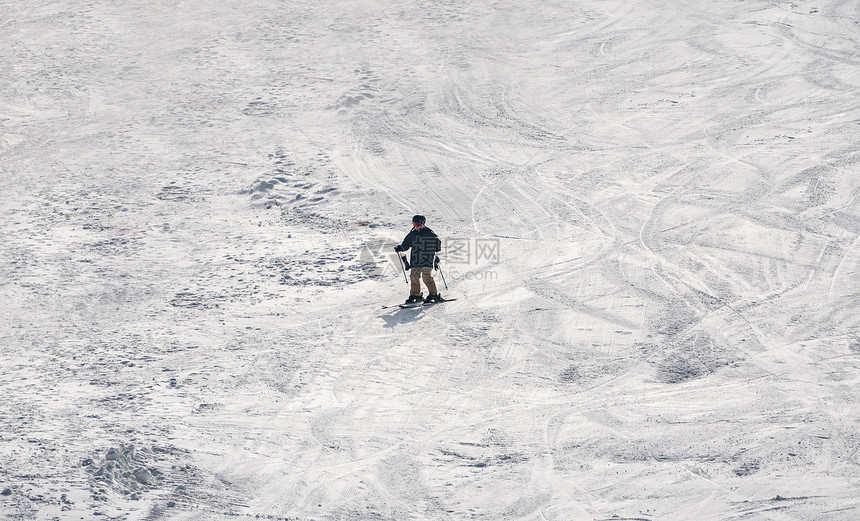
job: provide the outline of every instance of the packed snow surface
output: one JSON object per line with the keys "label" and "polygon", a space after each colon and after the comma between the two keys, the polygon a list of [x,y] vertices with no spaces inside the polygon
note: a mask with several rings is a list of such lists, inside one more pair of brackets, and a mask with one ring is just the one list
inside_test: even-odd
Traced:
{"label": "packed snow surface", "polygon": [[[858,0],[583,1],[309,0],[3,0],[0,10],[0,514],[6,520],[532,520],[536,521],[687,520],[855,521],[860,518],[860,8]],[[434,275],[449,303],[409,310],[396,307],[409,293],[392,248],[408,232],[415,212],[444,240],[442,271]]]}

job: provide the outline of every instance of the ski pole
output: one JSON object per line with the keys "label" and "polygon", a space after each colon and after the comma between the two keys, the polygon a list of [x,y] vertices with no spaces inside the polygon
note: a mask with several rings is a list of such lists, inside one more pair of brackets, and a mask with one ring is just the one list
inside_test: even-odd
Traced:
{"label": "ski pole", "polygon": [[442,277],[443,283],[447,292],[448,289],[447,282],[446,282],[443,271],[441,270],[440,263],[438,258],[437,256],[435,261],[437,269],[440,271],[440,276]]}
{"label": "ski pole", "polygon": [[398,252],[397,254],[404,278],[405,282],[409,285],[409,281],[406,275],[406,271],[403,256],[402,258]]}

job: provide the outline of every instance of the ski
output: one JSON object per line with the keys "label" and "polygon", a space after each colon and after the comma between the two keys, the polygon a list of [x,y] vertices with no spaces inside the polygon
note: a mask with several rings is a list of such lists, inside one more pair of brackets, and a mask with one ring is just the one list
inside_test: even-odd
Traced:
{"label": "ski", "polygon": [[408,309],[415,308],[432,305],[432,304],[453,301],[458,299],[452,298],[450,299],[443,299],[439,301],[435,302],[425,302],[421,301],[409,304],[404,303],[393,305],[383,305],[381,309],[388,309],[396,307],[403,309]]}
{"label": "ski", "polygon": [[429,306],[438,303],[448,302],[452,301],[457,300],[456,298],[446,299],[442,299],[437,301],[425,302],[421,303],[422,306]]}
{"label": "ski", "polygon": [[403,303],[397,304],[384,305],[383,304],[382,309],[389,309],[398,307],[401,308],[406,308],[419,307],[423,305],[423,301],[419,301],[414,303],[408,304]]}

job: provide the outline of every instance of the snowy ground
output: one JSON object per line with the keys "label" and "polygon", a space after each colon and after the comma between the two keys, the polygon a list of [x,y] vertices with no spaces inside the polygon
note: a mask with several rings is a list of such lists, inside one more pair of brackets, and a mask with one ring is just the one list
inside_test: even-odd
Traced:
{"label": "snowy ground", "polygon": [[[635,2],[631,0],[516,2],[453,1],[99,0],[90,1],[4,0],[0,5],[0,397],[0,515],[4,519],[224,520],[229,519],[368,520],[857,520],[860,516],[860,5],[857,0]],[[406,298],[407,288],[387,254],[405,234],[412,213],[422,213],[446,242],[447,295],[458,301],[420,310],[381,309]]]}

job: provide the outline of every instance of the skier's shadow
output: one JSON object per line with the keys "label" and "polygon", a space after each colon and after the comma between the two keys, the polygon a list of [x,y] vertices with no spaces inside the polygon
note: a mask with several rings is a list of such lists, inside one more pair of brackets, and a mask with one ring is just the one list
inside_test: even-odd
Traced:
{"label": "skier's shadow", "polygon": [[404,309],[400,308],[393,312],[391,312],[381,315],[381,317],[385,322],[384,328],[393,328],[400,325],[421,320],[423,317],[420,306],[419,308],[408,308]]}

